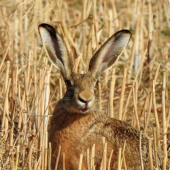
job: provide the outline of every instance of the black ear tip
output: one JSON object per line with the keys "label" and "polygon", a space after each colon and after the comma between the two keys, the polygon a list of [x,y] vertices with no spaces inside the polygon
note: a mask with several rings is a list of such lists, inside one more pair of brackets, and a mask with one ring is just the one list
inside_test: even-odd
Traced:
{"label": "black ear tip", "polygon": [[130,31],[130,30],[125,29],[121,30],[124,31],[126,33],[132,34]]}
{"label": "black ear tip", "polygon": [[127,33],[131,35],[129,36],[132,36],[132,34],[130,30],[124,30],[126,34]]}
{"label": "black ear tip", "polygon": [[116,38],[123,37],[121,36],[125,37],[129,37],[127,38],[131,39],[132,34],[129,30],[125,29],[121,30],[115,33],[114,36]]}
{"label": "black ear tip", "polygon": [[129,30],[125,29],[124,29],[119,31],[115,34],[119,33],[117,34],[130,34],[131,37],[132,34]]}
{"label": "black ear tip", "polygon": [[39,25],[38,28],[40,31],[40,28],[44,28],[45,29],[51,34],[55,35],[56,34],[56,30],[55,32],[54,26],[53,28],[51,25],[44,23],[43,23]]}

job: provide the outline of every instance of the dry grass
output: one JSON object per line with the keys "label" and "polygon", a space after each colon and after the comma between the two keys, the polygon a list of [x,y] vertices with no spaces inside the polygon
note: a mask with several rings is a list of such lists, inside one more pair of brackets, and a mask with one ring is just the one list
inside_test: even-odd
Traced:
{"label": "dry grass", "polygon": [[[99,109],[110,116],[121,119],[129,123],[151,137],[153,137],[153,129],[156,134],[154,138],[154,148],[164,151],[166,161],[167,158],[167,145],[170,144],[170,135],[168,129],[170,129],[170,76],[169,72],[170,66],[169,50],[170,44],[170,10],[169,12],[170,5],[169,1],[144,0],[140,1],[128,0],[124,1],[112,0],[72,0],[68,1],[64,0],[34,0],[15,0],[1,0],[0,3],[0,110],[0,169],[38,169],[45,170],[50,163],[51,146],[48,142],[48,122],[53,109],[56,103],[63,95],[65,91],[65,87],[59,71],[54,68],[48,61],[45,55],[38,32],[38,25],[43,22],[53,25],[63,36],[70,53],[75,59],[75,69],[79,72],[87,71],[87,65],[92,55],[104,42],[110,36],[115,32],[121,29],[131,29],[133,36],[127,49],[123,54],[115,67],[100,77],[98,99],[99,105]],[[120,165],[125,162],[121,148],[118,157]],[[89,170],[95,163],[93,157],[89,154]],[[108,147],[104,142],[104,147],[103,160]],[[103,169],[110,164],[103,161]],[[79,169],[81,169],[81,162],[83,158],[81,154],[80,159]]]}

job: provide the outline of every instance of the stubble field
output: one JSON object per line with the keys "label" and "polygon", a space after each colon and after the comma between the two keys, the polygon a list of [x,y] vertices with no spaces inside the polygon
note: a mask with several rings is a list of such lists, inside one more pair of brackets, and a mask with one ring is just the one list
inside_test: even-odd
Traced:
{"label": "stubble field", "polygon": [[[48,60],[44,51],[38,31],[38,25],[42,23],[47,23],[54,26],[63,37],[70,53],[75,58],[75,70],[80,73],[86,72],[88,68],[88,64],[92,56],[99,47],[114,33],[122,29],[129,29],[132,33],[132,37],[126,49],[115,66],[101,76],[97,96],[98,109],[109,116],[128,122],[154,140],[155,145],[154,150],[160,149],[165,155],[164,160],[169,159],[167,149],[170,144],[170,61],[169,53],[170,43],[170,1],[142,0],[143,1],[132,0],[81,0],[54,0],[25,0],[1,0],[0,3],[0,110],[0,169],[29,169],[40,170],[51,169],[50,164],[51,146],[48,140],[48,126],[53,109],[59,99],[63,97],[66,88],[60,73]],[[122,170],[124,166],[122,162]]]}

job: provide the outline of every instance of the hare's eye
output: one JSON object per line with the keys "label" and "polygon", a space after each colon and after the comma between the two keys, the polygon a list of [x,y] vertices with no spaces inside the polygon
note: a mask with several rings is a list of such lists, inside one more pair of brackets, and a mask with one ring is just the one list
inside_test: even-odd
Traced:
{"label": "hare's eye", "polygon": [[66,80],[65,83],[67,87],[67,88],[71,87],[71,82],[68,80]]}
{"label": "hare's eye", "polygon": [[99,81],[97,81],[95,85],[96,86],[94,87],[98,89],[98,85]]}

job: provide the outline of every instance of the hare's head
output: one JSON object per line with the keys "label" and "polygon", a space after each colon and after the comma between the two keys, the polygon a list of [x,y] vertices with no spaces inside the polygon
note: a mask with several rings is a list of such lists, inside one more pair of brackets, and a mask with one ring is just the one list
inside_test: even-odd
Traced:
{"label": "hare's head", "polygon": [[94,91],[95,87],[98,82],[98,78],[101,73],[107,70],[113,66],[125,48],[128,43],[130,39],[131,35],[130,31],[126,30],[122,30],[116,33],[110,37],[94,55],[90,60],[89,69],[87,74],[78,74],[73,71],[73,59],[69,54],[66,45],[63,40],[61,36],[57,33],[53,27],[47,24],[41,24],[39,27],[39,31],[41,36],[44,48],[50,61],[60,70],[64,80],[67,87],[67,91],[63,99],[64,105],[65,108],[72,113],[80,113],[84,114],[94,110],[94,106],[95,98]]}

